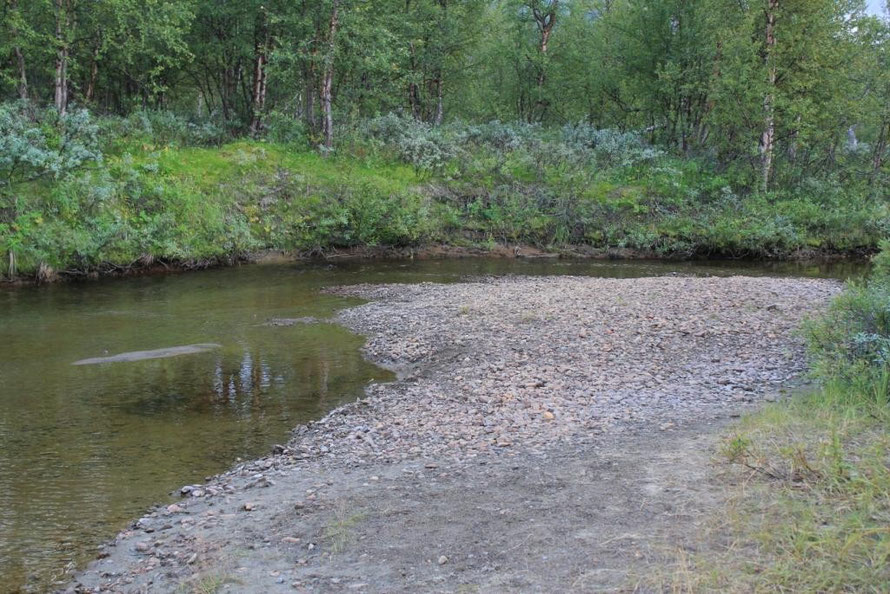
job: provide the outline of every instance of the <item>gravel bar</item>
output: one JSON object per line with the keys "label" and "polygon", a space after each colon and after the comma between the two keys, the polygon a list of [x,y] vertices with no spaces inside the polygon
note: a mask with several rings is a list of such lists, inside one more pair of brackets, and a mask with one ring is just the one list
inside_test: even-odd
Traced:
{"label": "gravel bar", "polygon": [[[362,285],[335,288],[331,292],[368,299],[369,303],[340,312],[336,321],[369,338],[364,348],[367,358],[398,373],[397,382],[368,385],[364,397],[294,431],[292,439],[265,458],[242,464],[201,484],[183,486],[181,502],[153,509],[101,550],[100,558],[72,581],[69,591],[162,592],[204,588],[206,580],[218,578],[220,591],[355,591],[359,592],[460,591],[545,591],[580,584],[593,550],[604,565],[614,561],[611,582],[592,580],[592,591],[619,583],[642,556],[579,537],[545,556],[541,552],[579,525],[603,527],[597,534],[638,522],[653,533],[683,535],[695,518],[684,523],[628,509],[642,492],[649,504],[676,510],[683,496],[701,502],[715,498],[695,491],[707,446],[700,440],[712,420],[727,419],[764,400],[773,400],[796,385],[806,368],[799,324],[841,290],[839,282],[813,279],[672,276],[626,279],[563,277],[487,277],[456,284]],[[550,468],[556,459],[566,475],[539,493],[541,515],[562,509],[548,524],[552,533],[521,533],[529,519],[510,521],[511,500],[534,499],[541,465]],[[478,537],[479,508],[501,497],[505,503],[488,520],[486,536]],[[654,464],[653,450],[664,458],[641,484],[640,469]],[[612,497],[618,502],[591,516],[589,506]],[[603,476],[615,474],[608,486],[583,475]],[[489,491],[499,480],[505,485],[498,495]],[[662,486],[686,476],[670,490]],[[589,497],[595,503],[574,507]]]}

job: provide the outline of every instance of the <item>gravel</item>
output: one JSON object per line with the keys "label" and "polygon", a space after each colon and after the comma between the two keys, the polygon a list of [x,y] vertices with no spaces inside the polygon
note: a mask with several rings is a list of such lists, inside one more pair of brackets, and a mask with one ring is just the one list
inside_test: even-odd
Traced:
{"label": "gravel", "polygon": [[[702,460],[716,420],[737,416],[747,406],[778,397],[797,382],[805,370],[804,349],[796,328],[841,289],[839,283],[822,280],[739,277],[717,278],[671,276],[636,279],[500,277],[462,283],[341,287],[332,291],[372,301],[340,313],[336,321],[368,337],[366,357],[397,372],[398,382],[368,385],[365,397],[295,430],[292,439],[264,458],[240,465],[202,484],[182,487],[180,503],[155,508],[121,534],[69,588],[78,591],[170,591],[217,574],[238,576],[230,591],[453,591],[458,583],[541,591],[584,581],[594,589],[615,586],[644,555],[589,536],[638,525],[638,532],[678,539],[686,536],[695,518],[644,512],[647,507],[688,510],[717,498],[702,486]],[[516,519],[512,510],[535,501],[536,529],[525,536],[527,517]],[[479,509],[491,507],[484,536],[477,535]],[[579,527],[585,528],[572,544],[551,548]],[[615,569],[590,570],[591,554]],[[535,477],[560,474],[551,484]],[[503,488],[492,494],[490,485],[499,481]],[[608,485],[596,477],[612,476]],[[535,582],[539,574],[552,581]]]}
{"label": "gravel", "polygon": [[533,451],[556,441],[575,441],[638,422],[664,424],[769,398],[806,371],[803,343],[795,333],[803,318],[838,291],[838,285],[831,281],[740,277],[724,278],[664,277],[638,279],[611,279],[576,277],[519,278],[507,277],[450,285],[362,285],[336,289],[336,293],[370,299],[371,303],[341,312],[337,321],[370,338],[364,349],[368,358],[400,373],[400,383],[369,386],[366,398],[296,432],[295,449],[306,456],[324,455],[351,464],[421,457],[470,458],[491,450],[522,447]]}

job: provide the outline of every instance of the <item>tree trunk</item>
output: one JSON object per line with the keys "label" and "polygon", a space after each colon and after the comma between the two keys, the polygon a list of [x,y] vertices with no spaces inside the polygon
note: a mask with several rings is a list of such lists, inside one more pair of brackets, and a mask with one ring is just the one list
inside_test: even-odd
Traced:
{"label": "tree trunk", "polygon": [[418,89],[418,85],[412,81],[409,85],[409,93],[408,91],[410,109],[413,119],[419,121],[422,119],[422,114]]}
{"label": "tree trunk", "polygon": [[873,175],[877,175],[884,165],[885,155],[888,145],[888,137],[890,137],[890,121],[884,121],[881,125],[878,139],[877,139],[873,153]]}
{"label": "tree trunk", "polygon": [[264,11],[258,18],[258,23],[255,35],[255,52],[251,105],[251,113],[250,134],[254,136],[260,131],[262,114],[265,107],[266,91],[266,68],[270,39]]}
{"label": "tree trunk", "polygon": [[760,141],[761,163],[761,186],[763,193],[768,191],[772,174],[775,138],[775,130],[774,95],[777,77],[777,73],[773,55],[776,43],[775,31],[776,15],[780,0],[767,0],[765,39],[765,61],[767,69],[768,87],[764,95],[763,106],[764,125]]}
{"label": "tree trunk", "polygon": [[305,72],[304,79],[305,85],[304,116],[307,128],[313,132],[317,129],[317,122],[315,114],[316,109],[315,104],[316,91],[315,84],[315,71],[314,67],[308,67]]}
{"label": "tree trunk", "polygon": [[417,67],[415,47],[413,42],[409,43],[410,53],[410,67],[412,79],[408,86],[408,97],[410,109],[413,119],[418,121],[423,118],[423,110],[419,94],[418,85],[416,82],[417,72]]}
{"label": "tree trunk", "polygon": [[[13,49],[16,61],[18,72],[18,86],[17,90],[21,100],[28,100],[28,84],[25,58],[20,46],[17,42]],[[11,12],[16,12],[18,9],[18,0],[11,0],[9,6]],[[12,34],[13,38],[18,41],[19,31],[13,27]]]}
{"label": "tree trunk", "polygon": [[556,17],[559,6],[559,0],[551,0],[548,8],[542,12],[537,5],[532,7],[532,13],[540,34],[539,50],[540,54],[541,62],[538,68],[538,73],[536,82],[537,92],[537,96],[535,104],[535,110],[539,119],[543,120],[550,103],[543,97],[543,91],[546,80],[546,59],[549,47],[549,40],[556,21]]}
{"label": "tree trunk", "polygon": [[14,50],[18,67],[19,73],[18,91],[20,99],[25,100],[29,99],[27,75],[25,59],[20,47],[16,46]]}
{"label": "tree trunk", "polygon": [[[436,106],[434,118],[434,125],[439,126],[443,123],[444,115],[443,86],[443,69],[442,62],[444,58],[440,57],[440,62],[438,66],[435,80],[436,98]],[[448,4],[447,0],[439,0],[439,5],[442,10],[442,17],[443,29],[447,27],[448,9]]]}
{"label": "tree trunk", "polygon": [[317,71],[318,57],[318,48],[322,41],[320,25],[317,25],[313,44],[305,74],[305,108],[306,124],[311,133],[315,133],[318,129],[318,123],[316,117],[316,95],[321,93],[318,87],[318,75]]}
{"label": "tree trunk", "polygon": [[336,44],[336,34],[339,22],[339,0],[332,0],[332,3],[328,35],[328,51],[325,61],[321,95],[323,115],[323,135],[325,148],[329,150],[333,148],[333,127],[332,104],[332,89],[334,70],[334,63]]}
{"label": "tree trunk", "polygon": [[86,102],[90,102],[93,100],[98,77],[98,62],[101,43],[101,40],[97,40],[96,44],[93,49],[91,61],[90,74],[85,96]]}
{"label": "tree trunk", "polygon": [[68,101],[67,80],[67,67],[69,50],[66,36],[69,23],[69,17],[68,12],[69,0],[55,0],[56,18],[56,50],[54,102],[56,108],[60,115],[65,115]]}
{"label": "tree trunk", "polygon": [[436,88],[437,102],[434,120],[434,124],[437,126],[441,125],[443,121],[444,112],[443,105],[443,86],[441,72],[436,81]]}

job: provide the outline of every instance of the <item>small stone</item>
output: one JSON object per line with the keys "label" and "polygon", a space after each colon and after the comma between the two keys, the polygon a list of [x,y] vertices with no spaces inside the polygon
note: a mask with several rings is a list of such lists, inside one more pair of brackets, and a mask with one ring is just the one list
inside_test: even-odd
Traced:
{"label": "small stone", "polygon": [[146,542],[137,542],[135,545],[135,551],[144,553],[149,551],[150,549],[150,544]]}
{"label": "small stone", "polygon": [[545,411],[542,416],[544,420],[550,421],[555,419],[555,415],[551,412],[549,411]]}
{"label": "small stone", "polygon": [[441,565],[447,564],[449,560],[447,556],[443,555],[441,555],[438,559],[438,564]]}
{"label": "small stone", "polygon": [[243,510],[248,512],[253,511],[257,508],[257,504],[252,502],[248,502],[243,505]]}

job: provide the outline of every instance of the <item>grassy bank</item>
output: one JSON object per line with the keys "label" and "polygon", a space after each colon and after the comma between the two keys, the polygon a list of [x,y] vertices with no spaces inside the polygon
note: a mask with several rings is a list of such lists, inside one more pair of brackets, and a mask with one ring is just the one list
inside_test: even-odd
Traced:
{"label": "grassy bank", "polygon": [[391,115],[354,125],[334,153],[325,155],[308,146],[299,128],[272,127],[263,139],[234,139],[209,124],[194,124],[162,112],[98,119],[79,111],[60,119],[51,112],[28,112],[6,105],[0,112],[0,129],[4,134],[0,192],[0,273],[6,278],[81,274],[122,269],[158,262],[181,266],[198,266],[268,249],[320,254],[333,249],[382,246],[399,248],[440,243],[459,246],[527,244],[546,250],[578,245],[586,248],[635,250],[668,257],[718,256],[786,258],[799,254],[858,254],[873,250],[890,225],[890,211],[878,188],[841,177],[797,180],[792,189],[765,194],[746,192],[739,173],[717,171],[705,158],[682,158],[651,146],[638,135],[576,125],[554,130],[520,124],[452,125],[436,129]]}
{"label": "grassy bank", "polygon": [[726,440],[718,460],[727,463],[723,476],[729,483],[730,498],[714,529],[715,542],[722,543],[710,553],[684,558],[661,585],[682,591],[740,591],[885,592],[890,581],[890,336],[890,251],[886,249],[877,257],[872,278],[867,284],[850,285],[821,319],[811,322],[806,329],[819,388],[813,393],[770,406],[744,419]]}

